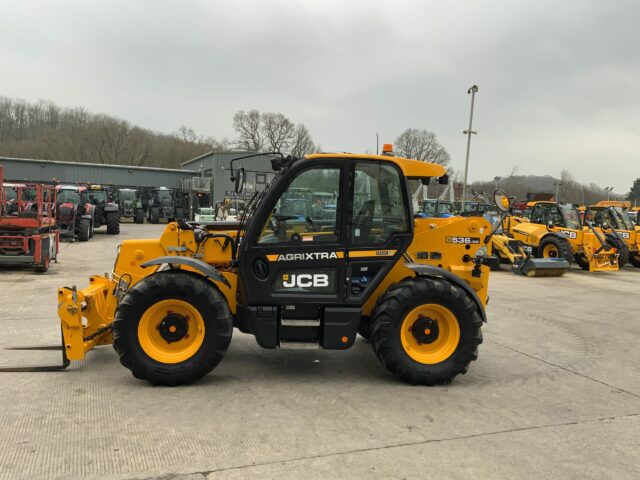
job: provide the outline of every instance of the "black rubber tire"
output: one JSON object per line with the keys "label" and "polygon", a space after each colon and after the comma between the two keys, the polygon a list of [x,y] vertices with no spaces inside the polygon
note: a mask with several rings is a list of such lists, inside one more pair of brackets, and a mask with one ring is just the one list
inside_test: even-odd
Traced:
{"label": "black rubber tire", "polygon": [[134,223],[139,224],[143,224],[144,222],[144,212],[142,209],[138,209],[135,211],[134,218]]}
{"label": "black rubber tire", "polygon": [[576,262],[583,270],[588,271],[589,271],[589,262],[585,255],[581,253],[577,253],[579,254],[575,254],[574,258]]}
{"label": "black rubber tire", "polygon": [[89,240],[90,236],[91,222],[88,218],[82,218],[79,222],[77,233],[79,241],[85,242]]}
{"label": "black rubber tire", "polygon": [[47,272],[49,268],[50,262],[48,254],[42,257],[42,261],[43,260],[41,264],[36,264],[34,267],[34,271],[38,273],[45,273]]}
{"label": "black rubber tire", "polygon": [[611,233],[607,233],[606,238],[609,244],[615,248],[616,248],[618,255],[618,264],[619,268],[623,268],[629,261],[629,250],[627,246],[623,240],[619,238],[617,234]]}
{"label": "black rubber tire", "polygon": [[159,212],[157,208],[152,208],[150,211],[150,223],[153,224],[158,224],[159,222]]}
{"label": "black rubber tire", "polygon": [[630,253],[629,261],[634,267],[639,268],[640,268],[640,254],[638,253],[636,253],[632,255]]}
{"label": "black rubber tire", "polygon": [[[119,356],[121,364],[130,370],[136,378],[146,380],[155,385],[173,386],[191,383],[213,370],[222,359],[231,341],[233,326],[232,317],[225,297],[211,282],[197,275],[184,272],[162,272],[148,276],[129,289],[117,308],[113,325],[113,346]],[[194,355],[183,362],[172,364],[158,362],[147,355],[140,345],[138,338],[138,324],[145,311],[155,303],[167,299],[178,299],[189,303],[199,310],[205,323],[205,335],[202,345]]]}
{"label": "black rubber tire", "polygon": [[537,258],[543,258],[543,252],[545,247],[549,245],[555,246],[559,253],[559,258],[563,258],[570,263],[576,260],[575,259],[571,245],[568,240],[562,238],[555,235],[546,235],[542,240],[539,245],[537,251]]}
{"label": "black rubber tire", "polygon": [[117,212],[110,212],[106,214],[107,233],[111,235],[116,235],[120,233],[120,214]]}
{"label": "black rubber tire", "polygon": [[[471,361],[477,360],[478,347],[482,342],[482,319],[475,302],[466,291],[446,280],[417,277],[404,280],[390,287],[379,302],[372,319],[372,333],[371,338],[373,349],[381,363],[395,376],[409,384],[430,385],[448,383],[459,374],[465,374]],[[424,364],[411,359],[404,350],[400,336],[400,329],[406,315],[418,306],[430,303],[445,306],[456,316],[460,329],[460,340],[453,354],[438,364]]]}
{"label": "black rubber tire", "polygon": [[95,226],[94,228],[94,223],[93,221],[90,223],[89,238],[93,238],[94,236],[94,232]]}
{"label": "black rubber tire", "polygon": [[358,329],[358,334],[369,342],[371,339],[371,317],[363,316],[360,321]]}

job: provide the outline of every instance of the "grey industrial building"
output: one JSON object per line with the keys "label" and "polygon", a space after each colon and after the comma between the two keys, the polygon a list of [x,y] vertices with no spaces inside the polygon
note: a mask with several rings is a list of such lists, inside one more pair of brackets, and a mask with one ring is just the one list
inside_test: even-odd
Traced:
{"label": "grey industrial building", "polygon": [[[230,163],[232,159],[254,153],[245,151],[217,152],[212,151],[182,163],[182,168],[191,172],[195,172],[198,177],[210,182],[212,204],[233,193],[234,186],[231,180]],[[256,191],[261,191],[273,178],[275,174],[271,167],[271,156],[261,155],[256,157],[240,160],[234,164],[234,168],[243,167],[246,172],[245,193],[249,195]]]}
{"label": "grey industrial building", "polygon": [[4,168],[5,179],[9,181],[26,181],[42,183],[93,183],[113,185],[120,187],[155,187],[182,188],[182,184],[199,174],[188,169],[173,169],[116,165],[59,161],[0,157],[0,163]]}
{"label": "grey industrial building", "polygon": [[[189,208],[191,212],[201,206],[211,206],[233,192],[234,186],[230,179],[229,165],[232,159],[253,153],[244,151],[218,152],[212,151],[183,163],[181,169],[175,169],[48,160],[0,157],[0,163],[4,168],[5,181],[47,183],[80,183],[113,185],[120,188],[139,188],[144,191],[154,187],[164,187],[182,190],[189,195]],[[245,193],[249,195],[256,191],[261,191],[271,180],[275,174],[271,169],[270,156],[260,156],[239,161],[234,167],[244,167],[246,172]]]}

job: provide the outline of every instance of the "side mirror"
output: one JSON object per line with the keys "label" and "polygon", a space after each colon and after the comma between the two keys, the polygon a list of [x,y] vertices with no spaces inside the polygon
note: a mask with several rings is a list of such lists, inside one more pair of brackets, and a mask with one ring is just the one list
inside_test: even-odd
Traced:
{"label": "side mirror", "polygon": [[494,193],[494,202],[496,206],[501,212],[505,212],[509,210],[511,205],[509,197],[502,191],[496,190]]}
{"label": "side mirror", "polygon": [[235,178],[235,192],[236,194],[240,194],[243,190],[246,177],[245,169],[241,167],[236,171]]}
{"label": "side mirror", "polygon": [[449,183],[449,178],[448,174],[446,174],[438,178],[438,183],[442,185],[448,185]]}
{"label": "side mirror", "polygon": [[547,227],[551,229],[552,228],[556,225],[554,224],[553,220],[549,220],[547,223]]}

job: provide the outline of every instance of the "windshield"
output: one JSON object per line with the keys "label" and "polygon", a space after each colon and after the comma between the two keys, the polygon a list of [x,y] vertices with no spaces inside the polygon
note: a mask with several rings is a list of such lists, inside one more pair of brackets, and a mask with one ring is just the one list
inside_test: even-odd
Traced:
{"label": "windshield", "polygon": [[89,194],[88,195],[89,199],[92,204],[106,203],[108,201],[107,192],[103,190],[89,190]]}
{"label": "windshield", "polygon": [[158,199],[161,200],[171,200],[171,191],[169,190],[158,190],[155,192]]}
{"label": "windshield", "polygon": [[124,202],[125,201],[135,201],[136,197],[136,193],[135,191],[125,190],[120,190],[119,193],[120,200]]}
{"label": "windshield", "polygon": [[568,205],[559,205],[563,215],[565,222],[567,228],[575,230],[579,230],[582,228],[579,214],[576,208],[572,206]]}
{"label": "windshield", "polygon": [[438,211],[439,215],[446,214],[452,214],[452,204],[449,202],[440,202],[438,206]]}
{"label": "windshield", "polygon": [[59,203],[71,202],[72,203],[78,204],[80,199],[79,193],[75,190],[63,189],[58,192],[57,198]]}
{"label": "windshield", "polygon": [[429,215],[430,216],[434,216],[435,214],[436,206],[436,202],[434,201],[424,201],[422,205],[422,212]]}
{"label": "windshield", "polygon": [[634,228],[633,223],[630,218],[627,212],[623,210],[619,207],[613,207],[612,209],[615,217],[620,228],[626,230],[633,230]]}
{"label": "windshield", "polygon": [[11,201],[16,200],[17,196],[16,189],[13,187],[6,187],[5,190],[6,201]]}

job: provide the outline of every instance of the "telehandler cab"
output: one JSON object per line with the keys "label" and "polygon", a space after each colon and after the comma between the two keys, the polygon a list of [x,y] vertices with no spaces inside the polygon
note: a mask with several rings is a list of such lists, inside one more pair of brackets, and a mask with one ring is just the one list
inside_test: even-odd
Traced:
{"label": "telehandler cab", "polygon": [[[137,378],[165,386],[191,383],[214,369],[228,349],[234,327],[253,335],[263,348],[308,348],[347,349],[353,345],[358,331],[370,339],[375,354],[386,368],[406,383],[431,385],[448,382],[468,369],[470,362],[476,360],[487,299],[490,246],[484,244],[492,229],[484,218],[413,219],[407,179],[447,182],[446,170],[440,165],[392,156],[388,146],[384,155],[314,154],[302,158],[274,157],[271,164],[278,173],[264,192],[254,194],[239,222],[216,222],[205,225],[182,221],[169,223],[158,240],[125,240],[119,248],[113,272],[107,276],[92,276],[86,289],[58,288],[58,312],[62,326],[63,365],[38,369],[66,368],[70,360],[81,360],[92,347],[112,343],[121,361]],[[304,220],[281,213],[288,193],[302,187],[337,193],[335,215],[316,219],[308,214]],[[232,165],[243,157],[232,160],[230,167],[238,194],[242,193],[245,171]]]}

